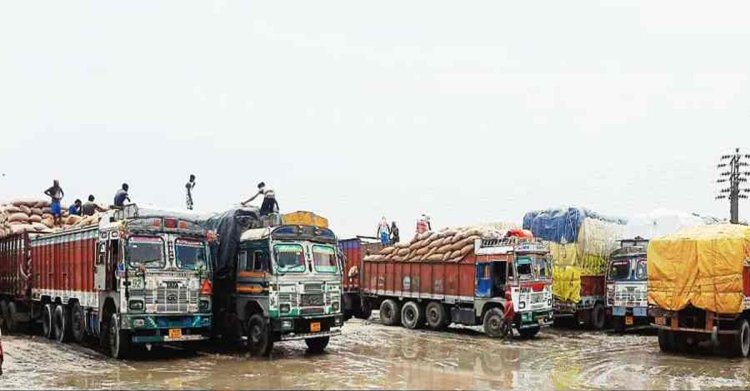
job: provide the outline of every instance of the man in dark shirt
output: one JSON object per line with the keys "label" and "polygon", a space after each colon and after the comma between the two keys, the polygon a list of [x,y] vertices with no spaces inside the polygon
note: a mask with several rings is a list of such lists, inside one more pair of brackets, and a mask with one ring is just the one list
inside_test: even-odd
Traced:
{"label": "man in dark shirt", "polygon": [[132,202],[129,197],[128,193],[129,187],[127,183],[123,183],[121,189],[118,190],[115,195],[114,200],[114,206],[117,207],[122,208],[126,199],[128,202]]}
{"label": "man in dark shirt", "polygon": [[88,196],[88,201],[82,205],[81,210],[81,214],[84,216],[90,216],[95,214],[95,212],[104,212],[105,210],[95,203],[95,198],[92,194]]}
{"label": "man in dark shirt", "polygon": [[80,199],[76,199],[74,203],[69,207],[68,211],[69,215],[75,215],[80,216],[81,214],[82,202]]}

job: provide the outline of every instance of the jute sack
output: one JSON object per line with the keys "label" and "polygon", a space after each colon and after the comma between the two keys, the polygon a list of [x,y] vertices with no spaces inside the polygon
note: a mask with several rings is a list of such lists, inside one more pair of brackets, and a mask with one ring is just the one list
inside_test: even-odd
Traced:
{"label": "jute sack", "polygon": [[33,223],[41,223],[42,219],[43,218],[39,215],[32,215],[28,217],[28,222]]}
{"label": "jute sack", "polygon": [[8,218],[8,222],[27,222],[29,218],[27,214],[19,212],[11,214]]}
{"label": "jute sack", "polygon": [[393,247],[386,247],[382,249],[379,252],[380,255],[387,255],[392,254],[395,250],[395,248]]}
{"label": "jute sack", "polygon": [[30,210],[32,215],[37,215],[41,216],[43,214],[43,210],[40,208],[31,208]]}

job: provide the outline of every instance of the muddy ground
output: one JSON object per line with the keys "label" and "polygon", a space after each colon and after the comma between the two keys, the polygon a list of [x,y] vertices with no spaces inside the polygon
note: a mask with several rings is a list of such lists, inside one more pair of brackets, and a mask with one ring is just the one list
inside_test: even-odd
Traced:
{"label": "muddy ground", "polygon": [[654,334],[634,333],[616,335],[606,332],[586,332],[571,330],[548,329],[532,340],[503,341],[490,339],[473,329],[451,329],[445,332],[414,331],[380,325],[374,320],[370,322],[351,320],[344,328],[344,335],[332,341],[326,354],[308,355],[303,341],[277,344],[270,359],[251,358],[240,352],[220,351],[207,345],[195,353],[165,347],[127,361],[115,361],[104,356],[94,346],[62,345],[38,336],[4,335],[5,375],[0,378],[0,389],[84,388],[89,389],[299,389],[357,389],[378,388],[401,389],[564,389],[596,388],[647,389],[750,388],[750,360],[732,359],[706,355],[681,356],[661,354]]}

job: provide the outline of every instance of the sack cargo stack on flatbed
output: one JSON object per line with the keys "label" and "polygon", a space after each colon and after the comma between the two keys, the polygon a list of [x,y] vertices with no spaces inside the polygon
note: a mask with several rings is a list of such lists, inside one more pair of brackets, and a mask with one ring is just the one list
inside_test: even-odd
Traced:
{"label": "sack cargo stack on flatbed", "polygon": [[621,246],[611,254],[607,271],[607,313],[612,316],[613,329],[617,332],[623,332],[626,328],[635,327],[650,327],[650,321],[647,312],[648,306],[647,279],[647,247],[650,239],[676,232],[681,229],[706,224],[705,219],[691,213],[659,209],[648,213],[630,217],[625,228],[625,238],[621,242]]}
{"label": "sack cargo stack on flatbed", "polygon": [[310,351],[321,352],[328,346],[330,337],[340,335],[343,318],[341,310],[341,291],[342,277],[336,236],[327,226],[327,220],[310,212],[297,212],[282,216],[282,225],[267,224],[255,208],[241,208],[214,215],[202,222],[205,228],[218,231],[219,242],[212,250],[216,260],[214,299],[217,323],[216,332],[233,343],[245,337],[251,355],[268,356],[277,341],[304,340]]}
{"label": "sack cargo stack on flatbed", "polygon": [[512,236],[486,228],[465,228],[422,233],[409,243],[402,243],[382,249],[379,254],[364,257],[360,283],[365,308],[379,308],[381,322],[387,325],[402,325],[407,328],[416,329],[426,326],[435,330],[443,329],[452,323],[468,325],[483,325],[485,333],[492,337],[500,337],[506,334],[504,318],[507,294],[511,296],[515,315],[511,325],[523,336],[531,337],[537,334],[541,327],[552,323],[552,301],[550,272],[547,247],[530,238],[530,233],[515,232]]}
{"label": "sack cargo stack on flatbed", "polygon": [[44,336],[63,342],[83,340],[86,335],[97,337],[114,358],[126,357],[134,344],[146,345],[189,342],[208,339],[211,326],[211,305],[210,260],[208,256],[209,234],[194,222],[195,215],[133,205],[106,212],[97,224],[53,233],[15,233],[0,240],[0,307],[6,325],[12,330],[29,322],[41,323]]}
{"label": "sack cargo stack on flatbed", "polygon": [[605,327],[607,319],[605,288],[605,276],[609,256],[619,245],[619,241],[624,236],[625,219],[604,216],[584,208],[574,207],[531,211],[525,215],[523,221],[523,228],[531,231],[535,237],[543,240],[548,243],[553,264],[553,279],[554,309],[556,318],[571,317],[588,328],[601,329]]}
{"label": "sack cargo stack on flatbed", "polygon": [[55,225],[54,221],[50,208],[50,202],[46,200],[29,199],[27,200],[18,200],[8,203],[0,205],[0,239],[14,234],[27,233],[49,233],[58,232],[69,229],[74,229],[98,224],[101,215],[97,212],[94,216],[85,216],[69,215],[67,210],[63,211],[61,220],[59,225]]}
{"label": "sack cargo stack on flatbed", "polygon": [[739,225],[721,224],[688,228],[675,233],[651,240],[648,249],[648,282],[649,314],[654,320],[652,325],[658,329],[658,342],[662,351],[681,351],[696,346],[699,342],[706,341],[732,355],[747,357],[750,352],[750,227]]}

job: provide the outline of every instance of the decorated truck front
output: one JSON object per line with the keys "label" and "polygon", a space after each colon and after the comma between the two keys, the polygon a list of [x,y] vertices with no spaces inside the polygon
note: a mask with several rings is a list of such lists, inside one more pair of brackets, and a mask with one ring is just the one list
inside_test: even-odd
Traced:
{"label": "decorated truck front", "polygon": [[596,329],[604,329],[607,319],[605,285],[605,276],[608,264],[608,257],[618,246],[618,241],[622,239],[625,219],[606,217],[584,208],[572,207],[534,211],[525,214],[523,222],[523,228],[531,231],[535,237],[544,240],[549,246],[553,264],[553,281],[554,309],[556,319],[571,318],[578,324],[582,323],[586,327]]}
{"label": "decorated truck front", "polygon": [[617,332],[623,332],[627,326],[648,326],[649,322],[647,311],[647,252],[648,240],[636,239],[621,241],[621,247],[611,254],[607,274],[607,306],[612,316],[613,329]]}

